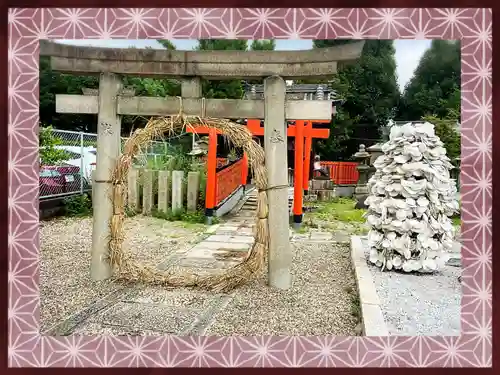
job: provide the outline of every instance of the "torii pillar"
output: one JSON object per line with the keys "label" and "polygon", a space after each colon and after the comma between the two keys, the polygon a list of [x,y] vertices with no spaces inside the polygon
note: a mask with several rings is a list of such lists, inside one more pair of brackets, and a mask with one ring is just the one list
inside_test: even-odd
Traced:
{"label": "torii pillar", "polygon": [[268,188],[267,195],[269,207],[268,225],[273,234],[269,240],[269,260],[268,264],[269,278],[269,284],[282,289],[287,289],[291,287],[292,281],[290,270],[293,257],[292,248],[289,238],[288,205],[287,143],[287,125],[285,117],[285,95],[286,85],[284,80],[278,76],[272,76],[264,79],[264,89],[265,113],[264,128],[265,160],[267,172]]}

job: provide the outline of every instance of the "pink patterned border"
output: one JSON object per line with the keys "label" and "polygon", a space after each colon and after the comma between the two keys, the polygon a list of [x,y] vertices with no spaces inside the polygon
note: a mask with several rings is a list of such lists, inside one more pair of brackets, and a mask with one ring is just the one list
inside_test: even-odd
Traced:
{"label": "pink patterned border", "polygon": [[[10,9],[8,17],[9,37],[9,249],[9,367],[59,367],[252,366],[393,366],[492,367],[492,210],[492,11],[487,9],[147,9]],[[38,176],[36,168],[38,157],[38,39],[108,38],[139,39],[208,38],[304,38],[314,39],[339,38],[430,39],[462,39],[462,171],[463,264],[462,337],[387,337],[383,338],[303,337],[126,337],[100,336],[45,337],[38,334],[39,305],[38,274]]]}

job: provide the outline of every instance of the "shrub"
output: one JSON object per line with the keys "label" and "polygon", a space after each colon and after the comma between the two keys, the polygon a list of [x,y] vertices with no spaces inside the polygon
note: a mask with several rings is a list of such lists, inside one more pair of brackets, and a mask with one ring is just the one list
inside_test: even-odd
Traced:
{"label": "shrub", "polygon": [[63,206],[64,204],[64,211],[66,215],[71,216],[86,216],[92,214],[92,202],[88,195],[84,194],[83,195],[73,196],[64,199]]}

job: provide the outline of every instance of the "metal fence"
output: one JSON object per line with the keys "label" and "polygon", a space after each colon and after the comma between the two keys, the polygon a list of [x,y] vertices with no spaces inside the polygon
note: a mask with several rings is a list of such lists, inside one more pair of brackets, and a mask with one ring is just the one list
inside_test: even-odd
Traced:
{"label": "metal fence", "polygon": [[[97,134],[60,130],[41,129],[44,137],[44,145],[40,146],[39,199],[45,199],[58,198],[90,192],[92,183],[91,179],[92,171],[96,169],[97,157]],[[141,154],[136,157],[136,163],[141,166],[158,163],[164,154],[167,146],[167,142],[153,142],[146,149],[142,150]],[[121,141],[122,149],[127,139],[122,137]]]}

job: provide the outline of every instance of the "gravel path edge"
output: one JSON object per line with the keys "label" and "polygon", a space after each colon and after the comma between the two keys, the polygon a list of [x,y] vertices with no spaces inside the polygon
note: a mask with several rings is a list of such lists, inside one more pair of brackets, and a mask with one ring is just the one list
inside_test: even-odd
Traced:
{"label": "gravel path edge", "polygon": [[351,254],[352,266],[354,270],[359,296],[361,311],[362,328],[364,336],[389,336],[389,331],[382,312],[380,304],[380,300],[376,290],[373,278],[366,262],[363,245],[360,236],[351,236]]}

